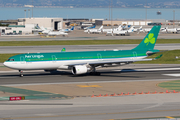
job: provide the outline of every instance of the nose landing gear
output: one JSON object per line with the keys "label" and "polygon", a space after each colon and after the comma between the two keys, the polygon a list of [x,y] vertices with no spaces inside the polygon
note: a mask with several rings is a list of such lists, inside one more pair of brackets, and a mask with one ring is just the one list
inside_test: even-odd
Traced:
{"label": "nose landing gear", "polygon": [[19,76],[22,77],[23,77],[23,71],[21,70],[19,70],[19,74],[20,72]]}

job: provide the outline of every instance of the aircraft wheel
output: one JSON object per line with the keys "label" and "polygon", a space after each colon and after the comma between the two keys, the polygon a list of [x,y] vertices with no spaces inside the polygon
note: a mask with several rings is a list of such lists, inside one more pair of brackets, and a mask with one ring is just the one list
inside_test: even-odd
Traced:
{"label": "aircraft wheel", "polygon": [[90,72],[90,75],[100,76],[102,74],[99,72]]}
{"label": "aircraft wheel", "polygon": [[19,76],[22,77],[23,77],[23,71],[21,70],[19,70],[19,74],[20,72]]}

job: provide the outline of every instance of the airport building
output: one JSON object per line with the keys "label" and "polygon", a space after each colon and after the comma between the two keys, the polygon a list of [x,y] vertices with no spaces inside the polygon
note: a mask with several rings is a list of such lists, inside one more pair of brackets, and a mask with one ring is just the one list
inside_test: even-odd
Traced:
{"label": "airport building", "polygon": [[39,34],[37,33],[40,32],[39,28],[43,27],[47,29],[55,30],[59,30],[63,28],[63,18],[19,18],[17,24],[18,25],[10,25],[7,27],[0,27],[0,33],[3,34],[33,34],[31,33],[35,34]]}
{"label": "airport building", "polygon": [[40,27],[44,26],[43,27],[45,28],[54,30],[58,30],[63,28],[63,18],[19,18],[18,21],[18,25],[34,24],[36,24]]}
{"label": "airport building", "polygon": [[154,21],[150,20],[111,20],[113,21],[109,20],[105,20],[101,23],[106,26],[107,25],[132,25],[137,26],[142,25],[140,26],[147,25],[149,24],[147,23],[151,23]]}

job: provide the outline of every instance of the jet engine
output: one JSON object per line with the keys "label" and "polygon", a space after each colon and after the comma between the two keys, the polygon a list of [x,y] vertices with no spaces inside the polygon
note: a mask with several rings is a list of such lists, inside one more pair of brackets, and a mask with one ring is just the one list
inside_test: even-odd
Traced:
{"label": "jet engine", "polygon": [[84,74],[88,72],[88,69],[86,65],[76,65],[78,66],[74,66],[72,69],[72,73],[75,75]]}

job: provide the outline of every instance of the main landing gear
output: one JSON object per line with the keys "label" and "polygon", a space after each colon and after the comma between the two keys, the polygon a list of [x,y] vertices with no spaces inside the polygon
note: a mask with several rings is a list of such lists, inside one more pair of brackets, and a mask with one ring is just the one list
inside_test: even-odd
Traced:
{"label": "main landing gear", "polygon": [[90,72],[90,75],[94,75],[99,76],[102,74],[99,72]]}
{"label": "main landing gear", "polygon": [[93,72],[90,72],[90,75],[94,75],[99,76],[102,74],[100,72],[96,72],[96,68],[94,67],[92,67],[91,70]]}
{"label": "main landing gear", "polygon": [[23,71],[21,70],[19,70],[19,74],[20,72],[19,76],[22,77],[23,77]]}

